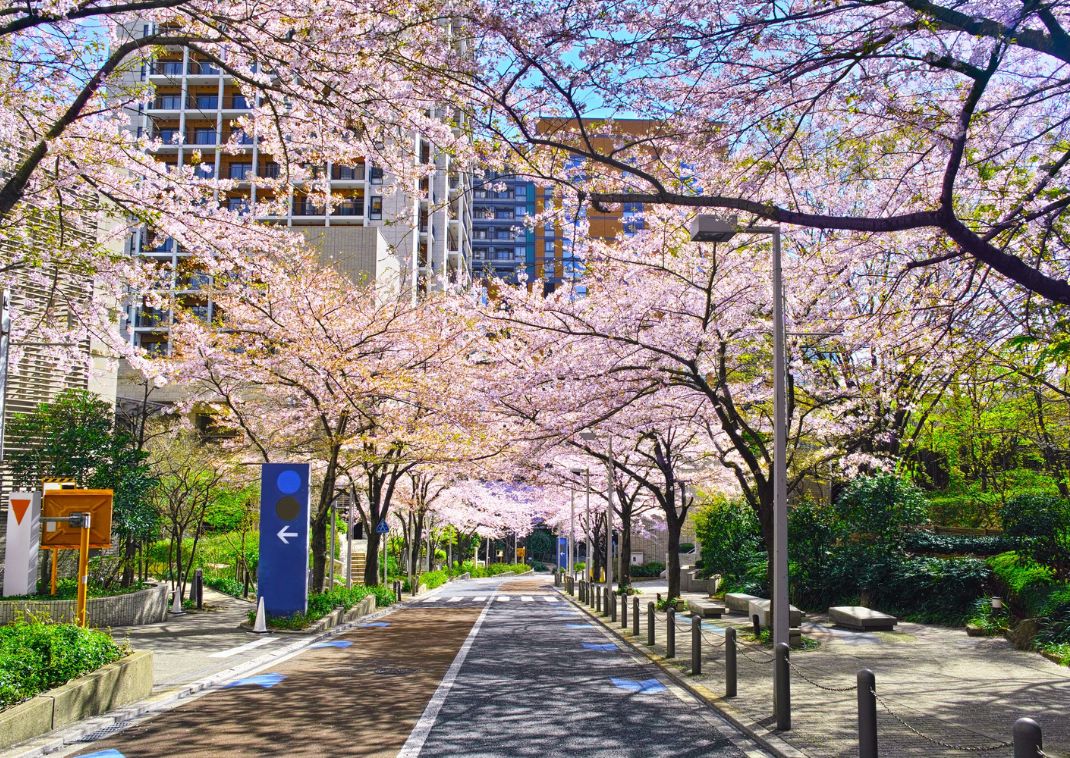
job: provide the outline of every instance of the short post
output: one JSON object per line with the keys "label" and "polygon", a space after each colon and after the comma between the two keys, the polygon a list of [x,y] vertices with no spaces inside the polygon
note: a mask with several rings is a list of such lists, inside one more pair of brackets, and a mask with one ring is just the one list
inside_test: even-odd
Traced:
{"label": "short post", "polygon": [[640,633],[640,626],[639,597],[633,597],[633,603],[632,607],[633,613],[633,618],[632,622],[633,626],[633,636],[638,637]]}
{"label": "short post", "polygon": [[394,590],[396,602],[400,602],[402,599],[402,584],[399,580],[395,580],[394,585]]}
{"label": "short post", "polygon": [[652,647],[655,643],[655,606],[654,602],[648,602],[647,607],[647,644]]}
{"label": "short post", "polygon": [[701,674],[702,668],[701,628],[702,617],[695,613],[691,618],[691,666],[693,675],[697,675]]}
{"label": "short post", "polygon": [[1014,758],[1036,758],[1042,755],[1043,740],[1041,726],[1031,718],[1019,718],[1013,726],[1013,751]]}
{"label": "short post", "polygon": [[579,598],[580,602],[585,602],[584,585],[584,581],[580,579],[579,584]]}
{"label": "short post", "polygon": [[595,603],[595,607],[596,613],[602,614],[603,594],[601,590],[598,586],[594,586]]}
{"label": "short post", "polygon": [[775,649],[774,692],[776,724],[778,730],[786,731],[791,729],[790,697],[789,665],[788,660],[790,649],[788,643],[778,643]]}
{"label": "short post", "polygon": [[726,670],[726,684],[725,697],[729,698],[737,696],[737,664],[736,629],[730,626],[725,629],[726,643],[726,658],[725,662]]}
{"label": "short post", "polygon": [[875,688],[875,675],[870,669],[862,669],[857,672],[858,743],[859,758],[877,758],[878,754],[876,701]]}
{"label": "short post", "polygon": [[670,659],[675,657],[675,607],[669,606],[666,612],[667,642],[666,645],[667,649],[665,657]]}
{"label": "short post", "polygon": [[609,613],[611,622],[617,622],[617,597],[610,587],[606,589],[609,608]]}
{"label": "short post", "polygon": [[196,607],[199,610],[203,609],[203,570],[199,568],[194,571],[194,588]]}
{"label": "short post", "polygon": [[628,600],[627,596],[621,595],[621,629],[627,629],[628,625]]}

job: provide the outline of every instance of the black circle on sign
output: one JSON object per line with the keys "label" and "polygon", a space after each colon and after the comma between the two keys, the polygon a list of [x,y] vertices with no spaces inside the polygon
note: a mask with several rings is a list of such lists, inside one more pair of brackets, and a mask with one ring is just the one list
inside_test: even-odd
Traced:
{"label": "black circle on sign", "polygon": [[289,521],[296,518],[299,514],[301,509],[300,504],[297,499],[291,496],[284,496],[277,501],[275,508],[278,518]]}

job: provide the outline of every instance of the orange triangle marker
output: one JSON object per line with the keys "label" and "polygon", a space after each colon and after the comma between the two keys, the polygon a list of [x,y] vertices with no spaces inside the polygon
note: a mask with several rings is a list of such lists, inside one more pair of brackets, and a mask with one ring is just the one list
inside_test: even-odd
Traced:
{"label": "orange triangle marker", "polygon": [[15,515],[16,523],[21,525],[22,520],[29,507],[31,500],[27,499],[11,499],[10,502],[11,508]]}

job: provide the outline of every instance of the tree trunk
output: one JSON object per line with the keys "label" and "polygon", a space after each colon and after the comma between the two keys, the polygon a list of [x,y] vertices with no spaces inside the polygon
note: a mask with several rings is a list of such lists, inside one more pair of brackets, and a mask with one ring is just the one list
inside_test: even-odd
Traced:
{"label": "tree trunk", "polygon": [[135,558],[137,550],[137,543],[132,535],[125,538],[123,565],[122,575],[120,583],[122,587],[129,587],[133,584],[135,573]]}
{"label": "tree trunk", "polygon": [[667,599],[671,600],[680,597],[680,565],[679,552],[680,536],[683,520],[675,518],[666,519],[668,542],[667,570],[668,588]]}
{"label": "tree trunk", "polygon": [[631,528],[632,517],[631,506],[622,510],[619,564],[618,580],[621,587],[631,586],[630,566],[631,542],[632,541]]}
{"label": "tree trunk", "polygon": [[371,586],[379,584],[381,580],[379,575],[380,571],[379,563],[381,548],[381,537],[375,529],[375,525],[373,523],[367,534],[367,540],[368,544],[365,569],[364,574],[364,585]]}

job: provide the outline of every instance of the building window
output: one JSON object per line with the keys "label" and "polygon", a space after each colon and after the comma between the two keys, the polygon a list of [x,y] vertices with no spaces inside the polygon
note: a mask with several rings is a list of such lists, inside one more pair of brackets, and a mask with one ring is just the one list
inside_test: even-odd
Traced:
{"label": "building window", "polygon": [[227,209],[233,212],[244,214],[249,212],[249,206],[248,201],[244,198],[235,197],[227,199]]}
{"label": "building window", "polygon": [[228,178],[236,180],[245,180],[251,177],[252,163],[230,163]]}
{"label": "building window", "polygon": [[193,144],[198,145],[212,145],[216,144],[216,137],[215,130],[211,128],[199,128],[194,130],[193,140]]}
{"label": "building window", "polygon": [[217,109],[219,102],[217,94],[198,94],[195,99],[196,107],[199,109]]}
{"label": "building window", "polygon": [[278,178],[279,174],[279,165],[274,162],[267,162],[262,168],[260,176],[264,178]]}
{"label": "building window", "polygon": [[383,216],[383,200],[382,196],[372,196],[370,199],[369,218],[373,220],[381,220]]}
{"label": "building window", "polygon": [[159,109],[179,110],[182,106],[182,99],[180,94],[167,94],[165,95],[160,95],[156,98],[155,107]]}
{"label": "building window", "polygon": [[230,104],[231,109],[236,109],[243,110],[251,108],[248,98],[244,95],[241,94],[231,95]]}
{"label": "building window", "polygon": [[376,166],[372,166],[369,170],[369,178],[371,183],[380,185],[383,184],[384,176],[383,168]]}
{"label": "building window", "polygon": [[195,177],[202,179],[211,179],[215,177],[215,168],[213,164],[201,163],[196,166],[195,171]]}
{"label": "building window", "polygon": [[183,72],[182,61],[161,61],[157,63],[156,73],[161,75],[176,76],[180,76]]}
{"label": "building window", "polygon": [[496,209],[494,212],[494,218],[499,219],[513,219],[513,209]]}
{"label": "building window", "polygon": [[158,130],[156,134],[157,138],[166,144],[173,144],[177,142],[179,131],[177,128],[164,128]]}

